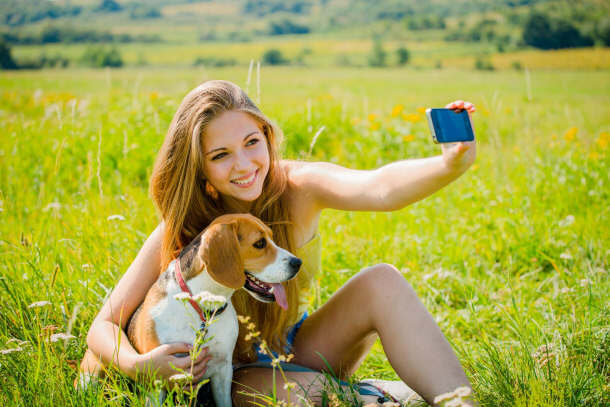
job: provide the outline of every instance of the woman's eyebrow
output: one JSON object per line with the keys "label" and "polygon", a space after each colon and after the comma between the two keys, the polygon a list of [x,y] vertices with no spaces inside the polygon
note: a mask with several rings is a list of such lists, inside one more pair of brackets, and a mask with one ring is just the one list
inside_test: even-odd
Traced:
{"label": "woman's eyebrow", "polygon": [[[215,149],[214,149],[204,154],[207,155],[208,155],[221,150],[225,150],[228,148],[224,147],[220,147]],[[248,134],[244,137],[243,141],[246,141],[250,136],[261,132],[257,130],[258,131],[254,131]]]}

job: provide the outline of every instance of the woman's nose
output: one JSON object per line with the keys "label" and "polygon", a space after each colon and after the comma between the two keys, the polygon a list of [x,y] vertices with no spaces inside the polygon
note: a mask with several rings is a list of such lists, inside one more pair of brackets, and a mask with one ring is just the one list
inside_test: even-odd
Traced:
{"label": "woman's nose", "polygon": [[240,152],[238,153],[237,154],[237,158],[235,164],[235,170],[238,171],[249,170],[251,161],[248,156],[245,152]]}

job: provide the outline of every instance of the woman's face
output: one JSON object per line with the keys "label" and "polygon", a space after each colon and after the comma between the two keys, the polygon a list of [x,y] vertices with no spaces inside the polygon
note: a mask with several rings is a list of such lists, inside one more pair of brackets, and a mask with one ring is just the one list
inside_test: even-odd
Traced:
{"label": "woman's face", "polygon": [[245,113],[237,111],[229,111],[221,114],[209,123],[203,135],[204,165],[204,174],[208,182],[223,196],[233,198],[245,204],[253,201],[261,195],[264,180],[268,174],[270,159],[266,138],[256,121]]}

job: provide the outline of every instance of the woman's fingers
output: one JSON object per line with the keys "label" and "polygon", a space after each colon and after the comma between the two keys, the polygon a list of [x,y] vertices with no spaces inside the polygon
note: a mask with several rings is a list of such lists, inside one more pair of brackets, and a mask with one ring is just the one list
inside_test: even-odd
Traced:
{"label": "woman's fingers", "polygon": [[474,113],[476,110],[475,106],[472,103],[461,100],[457,100],[446,105],[445,108],[454,110],[458,110],[461,109],[466,110],[470,113]]}

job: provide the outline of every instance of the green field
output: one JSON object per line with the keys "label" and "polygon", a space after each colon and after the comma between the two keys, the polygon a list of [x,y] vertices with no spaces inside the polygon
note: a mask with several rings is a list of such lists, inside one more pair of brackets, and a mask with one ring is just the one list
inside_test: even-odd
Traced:
{"label": "green field", "polygon": [[[120,404],[127,400],[142,406],[143,400],[129,391],[125,380],[113,378],[106,392],[74,393],[72,384],[76,375],[67,362],[83,357],[88,327],[108,294],[159,220],[146,190],[153,160],[180,100],[192,88],[207,79],[229,79],[246,88],[267,114],[284,129],[284,157],[328,161],[355,168],[374,168],[398,159],[427,157],[441,152],[431,141],[422,108],[439,107],[455,99],[469,100],[478,107],[474,119],[478,142],[478,161],[462,178],[430,198],[394,213],[354,213],[325,211],[321,223],[324,269],[313,308],[326,300],[349,277],[366,266],[388,261],[402,270],[453,345],[484,406],[602,406],[610,404],[610,310],[608,306],[610,242],[610,77],[608,70],[477,71],[468,69],[397,69],[342,68],[262,67],[259,82],[254,71],[248,85],[248,65],[222,69],[181,67],[110,70],[56,70],[1,72],[0,77],[0,344],[0,405],[79,405]],[[359,371],[356,379],[368,377],[396,378],[378,343]],[[53,342],[57,333],[67,333],[74,338]],[[51,304],[28,307],[39,300]],[[312,138],[325,125],[312,147]]]}

